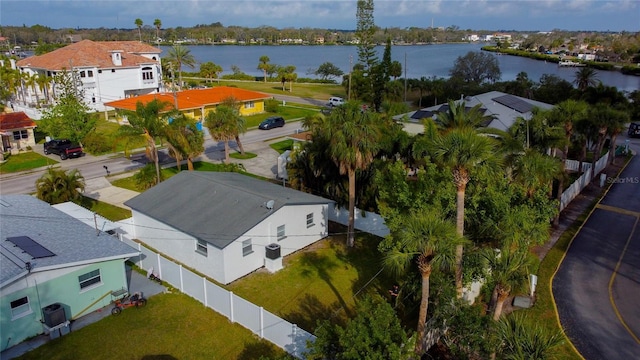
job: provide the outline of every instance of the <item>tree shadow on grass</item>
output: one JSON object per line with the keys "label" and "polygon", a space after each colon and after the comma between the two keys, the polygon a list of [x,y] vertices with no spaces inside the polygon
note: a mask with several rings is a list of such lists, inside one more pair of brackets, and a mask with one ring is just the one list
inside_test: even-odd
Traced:
{"label": "tree shadow on grass", "polygon": [[346,319],[344,309],[337,301],[329,305],[324,304],[314,295],[306,294],[299,300],[299,304],[293,312],[289,313],[284,316],[288,321],[295,324],[303,329],[313,333],[319,320],[329,320],[334,323],[345,325]]}
{"label": "tree shadow on grass", "polygon": [[255,360],[263,358],[272,359],[294,359],[286,355],[282,355],[282,350],[279,350],[275,345],[267,343],[266,341],[259,341],[261,342],[252,343],[245,345],[243,351],[235,358],[238,360]]}
{"label": "tree shadow on grass", "polygon": [[326,283],[334,294],[341,306],[346,310],[349,308],[342,295],[339,290],[334,285],[332,281],[332,271],[340,265],[334,260],[327,256],[313,252],[309,252],[302,255],[300,262],[303,268],[316,270],[315,271],[307,270],[303,271],[302,275],[306,277],[318,277]]}
{"label": "tree shadow on grass", "polygon": [[156,355],[146,355],[142,357],[142,360],[178,360],[177,358],[171,355],[165,354],[160,354]]}

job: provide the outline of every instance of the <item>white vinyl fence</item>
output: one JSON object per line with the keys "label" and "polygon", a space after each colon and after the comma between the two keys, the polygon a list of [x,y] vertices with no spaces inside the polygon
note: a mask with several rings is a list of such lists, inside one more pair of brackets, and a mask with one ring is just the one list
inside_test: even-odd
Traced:
{"label": "white vinyl fence", "polygon": [[[376,235],[380,237],[384,237],[390,233],[390,231],[386,225],[383,218],[378,214],[371,212],[365,211],[355,208],[355,216],[354,225],[355,229]],[[344,225],[348,225],[348,208],[341,208],[335,206],[329,208],[329,220]]]}
{"label": "white vinyl fence", "polygon": [[[560,205],[560,212],[589,184],[592,178],[592,174],[591,163],[583,163],[585,171],[577,180],[562,193]],[[595,169],[596,174],[600,173],[605,168],[609,154],[609,151],[596,162]],[[567,160],[565,168],[577,171],[579,170],[579,162],[574,160]]]}
{"label": "white vinyl fence", "polygon": [[141,244],[121,235],[120,240],[137,249],[141,252],[140,256],[130,259],[141,268],[147,270],[152,267],[159,277],[184,293],[194,298],[213,310],[225,316],[231,321],[239,324],[250,330],[261,338],[265,339],[280,347],[296,358],[303,359],[307,349],[307,341],[315,341],[314,335],[246,300],[224,289],[178,264],[152,251]]}

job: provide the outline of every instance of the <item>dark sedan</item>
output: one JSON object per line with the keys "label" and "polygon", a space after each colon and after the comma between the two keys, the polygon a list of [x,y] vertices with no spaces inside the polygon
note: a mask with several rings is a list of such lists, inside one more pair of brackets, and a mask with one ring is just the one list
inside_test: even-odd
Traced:
{"label": "dark sedan", "polygon": [[278,127],[283,127],[285,124],[285,120],[281,117],[270,117],[262,121],[259,125],[259,129],[266,130],[267,130]]}

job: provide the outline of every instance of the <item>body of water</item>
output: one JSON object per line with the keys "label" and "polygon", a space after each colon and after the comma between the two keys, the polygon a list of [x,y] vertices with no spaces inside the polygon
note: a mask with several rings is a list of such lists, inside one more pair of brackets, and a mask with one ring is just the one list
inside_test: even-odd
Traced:
{"label": "body of water", "polygon": [[[271,63],[284,66],[295,65],[298,77],[317,78],[313,73],[323,62],[331,62],[347,74],[352,63],[354,64],[358,61],[357,46],[300,46],[296,45],[262,46],[212,45],[214,46],[188,46],[197,63],[195,69],[183,67],[183,71],[195,72],[199,70],[199,63],[212,62],[223,67],[223,75],[232,73],[231,67],[235,65],[244,73],[254,76],[263,76],[263,72],[257,69],[260,56],[268,56]],[[456,59],[470,51],[480,51],[483,44],[441,44],[439,45],[426,45],[392,46],[392,59],[401,62],[408,78],[433,77],[448,78],[450,70]],[[561,67],[554,63],[507,55],[496,55],[502,72],[502,81],[514,80],[519,72],[525,71],[531,80],[538,82],[543,74],[553,74],[570,82],[574,81],[577,68]],[[640,77],[623,74],[617,71],[597,71],[597,79],[607,86],[614,86],[623,91],[632,91],[640,89]],[[382,45],[376,48],[381,60],[384,49]],[[169,47],[162,47],[162,57],[166,57]]]}

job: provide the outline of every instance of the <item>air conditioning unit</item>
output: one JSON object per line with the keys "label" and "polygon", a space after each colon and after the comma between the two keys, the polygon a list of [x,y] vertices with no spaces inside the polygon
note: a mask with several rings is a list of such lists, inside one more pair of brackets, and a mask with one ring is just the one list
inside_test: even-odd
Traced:
{"label": "air conditioning unit", "polygon": [[42,308],[43,316],[45,325],[51,328],[66,322],[66,317],[64,307],[59,303],[55,303]]}
{"label": "air conditioning unit", "polygon": [[273,243],[271,244],[270,244],[265,247],[266,251],[266,258],[269,259],[276,259],[280,258],[281,254],[281,248],[279,244]]}

